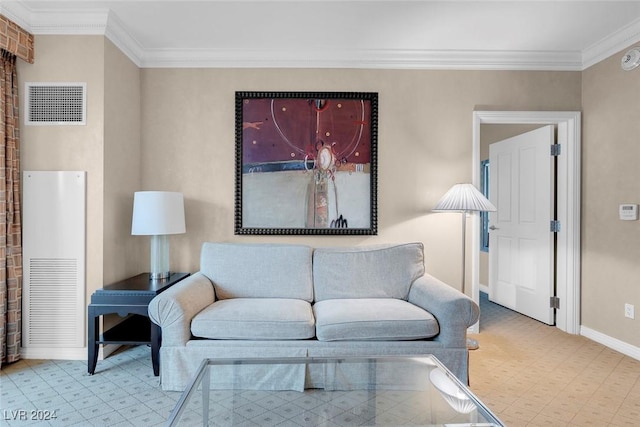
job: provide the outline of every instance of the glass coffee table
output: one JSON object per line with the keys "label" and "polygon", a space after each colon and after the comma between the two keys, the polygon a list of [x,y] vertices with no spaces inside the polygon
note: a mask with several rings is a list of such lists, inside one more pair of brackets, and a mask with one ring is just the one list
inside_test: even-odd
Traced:
{"label": "glass coffee table", "polygon": [[171,414],[166,426],[348,426],[352,425],[433,426],[500,426],[504,425],[473,393],[433,356],[411,357],[392,356],[380,357],[245,359],[206,359],[202,363]]}

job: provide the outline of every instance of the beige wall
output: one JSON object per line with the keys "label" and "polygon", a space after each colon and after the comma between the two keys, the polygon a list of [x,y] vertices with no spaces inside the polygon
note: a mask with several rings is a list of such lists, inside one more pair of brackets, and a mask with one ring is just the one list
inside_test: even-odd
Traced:
{"label": "beige wall", "polygon": [[[76,37],[60,36],[38,36],[36,40],[38,51],[36,63],[30,65],[20,61],[18,70],[21,86],[26,82],[87,82],[87,126],[22,126],[22,170],[82,170],[87,172],[87,226],[86,303],[89,304],[91,293],[105,285],[139,272],[144,254],[143,241],[130,235],[131,216],[133,193],[141,186],[140,155],[140,70],[108,40],[101,36]],[[113,316],[109,323],[119,321],[118,316]]]}
{"label": "beige wall", "polygon": [[[583,110],[583,244],[582,323],[588,327],[638,347],[637,322],[623,318],[624,301],[640,307],[640,289],[635,282],[639,272],[640,241],[636,237],[640,223],[617,220],[618,203],[639,203],[638,135],[640,128],[639,71],[624,73],[619,68],[619,54],[583,72],[554,72],[286,69],[137,69],[112,44],[97,36],[39,36],[36,40],[36,64],[20,63],[20,81],[87,81],[89,110],[87,127],[22,127],[22,160],[24,169],[88,171],[88,233],[87,296],[103,284],[103,279],[115,279],[147,269],[147,240],[129,236],[132,192],[138,189],[183,191],[186,200],[187,234],[172,237],[172,269],[194,272],[198,267],[200,247],[203,241],[260,241],[295,242],[326,246],[383,242],[424,241],[428,270],[457,288],[460,281],[460,219],[458,214],[433,214],[430,209],[453,183],[471,180],[471,122],[473,110]],[[340,237],[234,236],[234,91],[374,91],[379,93],[379,147],[378,190],[379,236]]]}
{"label": "beige wall", "polygon": [[104,106],[104,242],[104,264],[103,283],[107,284],[139,273],[147,258],[149,242],[147,237],[131,236],[131,224],[133,200],[133,193],[141,188],[141,153],[140,149],[141,123],[140,69],[109,41],[105,39]]}
{"label": "beige wall", "polygon": [[[640,248],[640,221],[622,221],[618,219],[618,208],[621,203],[640,203],[640,69],[626,72],[620,68],[623,51],[591,67],[583,72],[583,146],[582,175],[583,179],[582,212],[582,325],[635,346],[640,346]],[[637,318],[633,321],[623,316],[625,303],[635,304]]]}
{"label": "beige wall", "polygon": [[[314,245],[345,245],[384,242],[424,241],[428,271],[459,288],[460,279],[460,218],[458,214],[433,214],[430,210],[453,183],[471,180],[472,114],[475,108],[539,110],[580,110],[581,76],[576,72],[489,72],[455,71],[235,69],[143,69],[142,73],[143,185],[145,189],[183,191],[186,201],[187,235],[172,237],[172,266],[178,270],[197,271],[200,246],[205,241],[263,241],[298,242]],[[304,237],[234,236],[234,92],[238,91],[373,91],[379,93],[379,139],[378,191],[379,235],[370,237]]]}
{"label": "beige wall", "polygon": [[103,243],[105,236],[103,232],[104,204],[104,68],[104,37],[100,36],[75,37],[71,36],[36,36],[36,61],[33,65],[18,60],[18,74],[22,91],[26,82],[87,82],[87,126],[21,126],[21,165],[23,170],[81,170],[87,172],[87,252],[86,275],[87,287],[86,296],[87,304],[94,289],[102,287],[103,273]]}

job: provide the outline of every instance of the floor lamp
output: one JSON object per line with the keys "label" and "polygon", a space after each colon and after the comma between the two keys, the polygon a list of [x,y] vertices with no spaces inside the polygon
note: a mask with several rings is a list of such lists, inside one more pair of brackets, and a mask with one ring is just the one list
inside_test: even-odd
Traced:
{"label": "floor lamp", "polygon": [[[465,293],[465,282],[466,262],[465,258],[466,252],[466,219],[467,213],[474,212],[491,212],[496,211],[495,207],[476,187],[471,184],[466,183],[464,184],[456,184],[442,197],[433,210],[435,212],[460,212],[462,215],[462,273],[461,288],[463,293]],[[473,350],[478,348],[478,341],[467,337],[467,347]]]}

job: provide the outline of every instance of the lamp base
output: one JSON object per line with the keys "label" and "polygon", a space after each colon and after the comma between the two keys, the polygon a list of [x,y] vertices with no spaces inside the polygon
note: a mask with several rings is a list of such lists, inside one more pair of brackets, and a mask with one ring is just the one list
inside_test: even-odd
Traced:
{"label": "lamp base", "polygon": [[149,276],[152,281],[159,280],[164,280],[170,277],[171,272],[165,272],[161,273],[150,273]]}
{"label": "lamp base", "polygon": [[153,280],[158,280],[167,278],[170,274],[169,261],[169,242],[168,235],[151,235],[150,258],[150,278]]}

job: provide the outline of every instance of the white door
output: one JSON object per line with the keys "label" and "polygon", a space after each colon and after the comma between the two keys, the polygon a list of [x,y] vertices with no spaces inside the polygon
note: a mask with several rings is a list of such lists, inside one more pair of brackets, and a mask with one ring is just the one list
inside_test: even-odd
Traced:
{"label": "white door", "polygon": [[554,325],[554,312],[550,305],[550,297],[554,295],[554,236],[549,227],[554,214],[554,161],[549,148],[554,142],[554,126],[546,126],[527,133],[495,143],[490,146],[490,200],[498,210],[489,214],[489,296],[490,300],[545,323]]}

